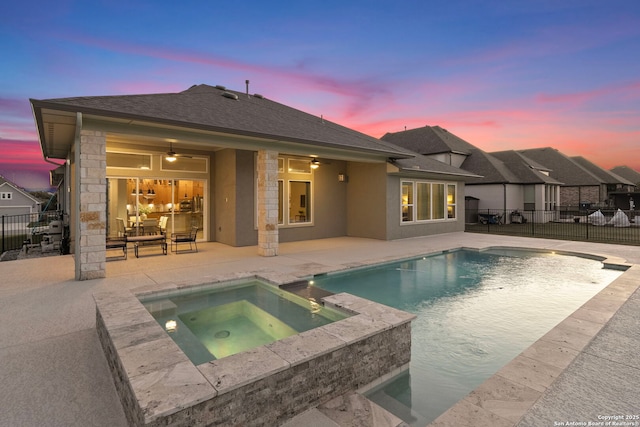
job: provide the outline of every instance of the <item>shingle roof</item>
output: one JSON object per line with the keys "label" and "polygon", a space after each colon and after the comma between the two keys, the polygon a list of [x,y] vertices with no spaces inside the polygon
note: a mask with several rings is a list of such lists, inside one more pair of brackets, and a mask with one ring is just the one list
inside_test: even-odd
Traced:
{"label": "shingle roof", "polygon": [[619,176],[624,178],[631,182],[635,183],[636,186],[640,185],[640,172],[637,171],[627,166],[617,166],[609,170]]}
{"label": "shingle roof", "polygon": [[463,154],[470,154],[471,150],[476,148],[471,144],[446,130],[438,126],[426,126],[424,127],[392,133],[386,133],[381,139],[395,144],[423,155],[427,155],[451,152]]}
{"label": "shingle roof", "polygon": [[516,177],[514,183],[529,184],[537,184],[541,183],[550,184],[562,184],[561,182],[541,172],[542,171],[550,172],[548,168],[529,158],[517,151],[513,150],[497,152],[489,153],[503,162]]}
{"label": "shingle roof", "polygon": [[96,96],[39,100],[31,100],[34,107],[60,109],[119,118],[126,118],[171,124],[183,127],[306,144],[322,147],[357,149],[400,157],[410,155],[404,149],[324,119],[284,105],[257,95],[249,95],[219,87],[200,84],[178,93],[112,96]]}
{"label": "shingle roof", "polygon": [[486,152],[477,148],[470,150],[470,154],[460,166],[482,176],[482,178],[471,180],[467,184],[482,184],[505,183],[517,183],[517,177],[509,168],[505,163]]}
{"label": "shingle roof", "polygon": [[616,174],[606,170],[596,165],[585,158],[581,156],[575,156],[570,158],[582,166],[594,175],[600,179],[602,183],[609,184],[614,184],[635,185],[635,184],[620,176]]}
{"label": "shingle roof", "polygon": [[31,199],[35,202],[40,203],[40,201],[29,193],[27,190],[19,186],[11,181],[0,175],[0,186],[9,186],[23,194],[25,196]]}
{"label": "shingle roof", "polygon": [[404,171],[419,172],[423,172],[441,174],[456,176],[465,177],[465,181],[469,182],[476,178],[480,178],[478,175],[463,169],[455,167],[431,158],[420,155],[418,155],[412,158],[400,159],[395,160],[393,163],[394,164]]}
{"label": "shingle roof", "polygon": [[478,148],[452,133],[438,126],[426,126],[424,127],[393,133],[385,134],[382,139],[393,143],[426,156],[444,153],[459,153],[467,156],[460,168],[478,176],[467,180],[467,185],[480,184],[511,183],[515,184],[544,183],[559,183],[556,180],[532,169],[526,162],[541,170],[546,170],[543,166],[539,165],[531,159],[527,159],[515,152],[503,155],[503,160]]}
{"label": "shingle roof", "polygon": [[560,152],[556,149],[549,147],[539,148],[522,150],[518,150],[518,152],[531,159],[541,164],[551,168],[550,176],[561,182],[566,186],[588,186],[599,185],[603,183],[600,179],[569,157]]}

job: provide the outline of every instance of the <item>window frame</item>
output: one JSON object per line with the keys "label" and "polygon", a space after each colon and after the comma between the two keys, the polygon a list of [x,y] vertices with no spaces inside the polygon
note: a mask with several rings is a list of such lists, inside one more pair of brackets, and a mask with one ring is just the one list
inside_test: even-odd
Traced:
{"label": "window frame", "polygon": [[[433,223],[447,221],[451,222],[459,220],[458,209],[458,184],[444,181],[437,181],[402,179],[400,181],[400,224],[405,225]],[[417,207],[421,206],[422,202],[418,188],[425,185],[428,187],[426,193],[429,198],[427,205],[429,211],[427,215],[428,219],[418,219]],[[434,200],[434,185],[442,186],[442,200]],[[405,202],[405,184],[410,184],[412,193]],[[449,191],[453,187],[453,199],[451,203],[448,199]],[[442,207],[442,212],[435,212],[436,207]],[[408,216],[404,215],[408,211]]]}

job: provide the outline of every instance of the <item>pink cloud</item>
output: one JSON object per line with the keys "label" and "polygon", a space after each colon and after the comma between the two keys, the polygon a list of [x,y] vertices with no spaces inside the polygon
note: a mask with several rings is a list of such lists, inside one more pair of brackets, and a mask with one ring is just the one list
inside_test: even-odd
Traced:
{"label": "pink cloud", "polygon": [[0,97],[0,117],[31,117],[31,110],[30,105],[28,99],[8,98]]}
{"label": "pink cloud", "polygon": [[374,78],[350,79],[335,78],[308,72],[305,68],[295,64],[291,67],[258,65],[201,52],[165,48],[107,40],[78,34],[66,34],[63,38],[111,51],[150,57],[183,63],[190,63],[238,71],[251,75],[261,76],[267,80],[266,86],[280,89],[297,87],[309,91],[333,94],[347,99],[346,103],[348,114],[356,115],[370,104],[372,99],[382,97],[388,94],[388,90],[383,88]]}

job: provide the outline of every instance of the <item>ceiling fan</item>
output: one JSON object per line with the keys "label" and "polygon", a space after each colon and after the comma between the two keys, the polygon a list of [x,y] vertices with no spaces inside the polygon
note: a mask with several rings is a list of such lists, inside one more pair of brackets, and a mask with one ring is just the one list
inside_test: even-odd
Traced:
{"label": "ceiling fan", "polygon": [[178,157],[191,158],[193,157],[186,155],[178,154],[174,151],[172,146],[172,142],[170,142],[170,147],[168,152],[166,152],[165,156],[165,160],[169,161],[167,162],[172,162],[176,161]]}

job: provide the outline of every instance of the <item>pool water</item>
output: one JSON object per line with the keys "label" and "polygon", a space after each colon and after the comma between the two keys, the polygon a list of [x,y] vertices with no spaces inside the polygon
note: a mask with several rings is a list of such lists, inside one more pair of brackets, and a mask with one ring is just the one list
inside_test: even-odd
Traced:
{"label": "pool water", "polygon": [[346,313],[322,306],[317,303],[281,290],[274,286],[255,280],[251,280],[236,284],[178,291],[140,298],[141,302],[191,360],[196,365],[204,363],[276,341],[348,317]]}
{"label": "pool water", "polygon": [[482,251],[461,250],[347,273],[314,277],[313,285],[334,293],[346,292],[416,314],[418,318],[412,322],[412,356],[409,370],[366,394],[369,398],[414,426],[423,426],[432,421],[573,312],[620,275],[620,271],[604,269],[601,262],[585,258],[533,252],[500,250]]}

